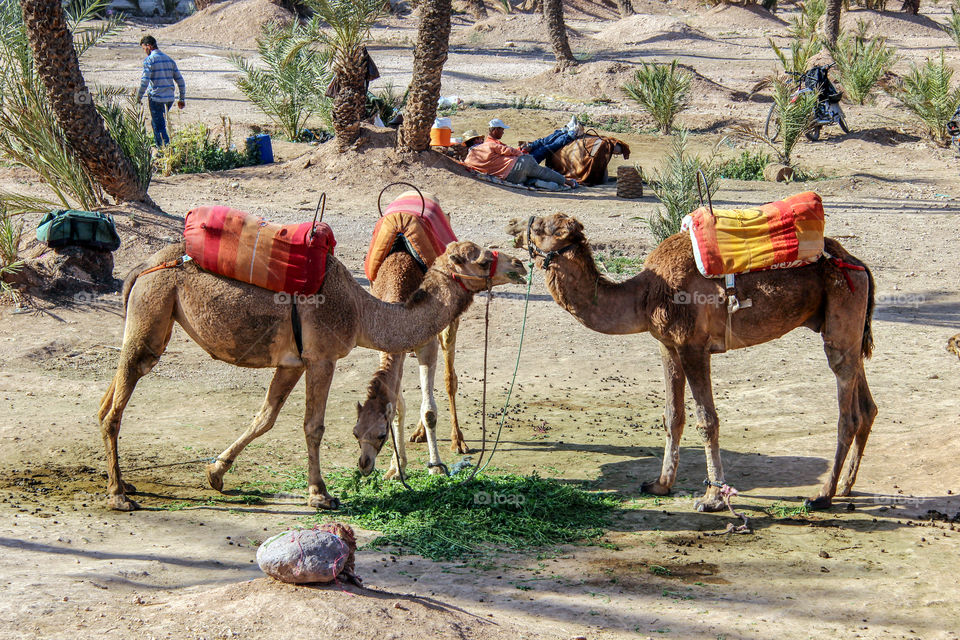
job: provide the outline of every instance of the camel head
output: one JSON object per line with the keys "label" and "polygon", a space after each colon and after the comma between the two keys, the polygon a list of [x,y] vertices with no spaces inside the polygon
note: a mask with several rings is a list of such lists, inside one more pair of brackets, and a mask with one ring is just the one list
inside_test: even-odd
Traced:
{"label": "camel head", "polygon": [[432,268],[446,273],[468,290],[472,292],[484,291],[488,286],[494,286],[510,283],[525,284],[526,270],[520,260],[468,241],[461,241],[448,244],[445,252],[436,260]]}
{"label": "camel head", "polygon": [[396,412],[393,404],[385,399],[385,390],[381,381],[375,379],[371,384],[371,391],[368,398],[364,404],[357,403],[358,418],[353,432],[358,442],[361,453],[358,463],[359,470],[365,476],[369,475],[374,469],[376,464],[376,458],[385,442],[390,438],[389,427],[394,418]]}
{"label": "camel head", "polygon": [[555,258],[585,242],[583,227],[579,221],[572,217],[562,213],[557,213],[544,217],[531,217],[525,224],[515,220],[511,222],[507,229],[510,233],[514,234],[521,247],[525,244],[532,257],[536,260],[537,266],[543,269],[547,269]]}

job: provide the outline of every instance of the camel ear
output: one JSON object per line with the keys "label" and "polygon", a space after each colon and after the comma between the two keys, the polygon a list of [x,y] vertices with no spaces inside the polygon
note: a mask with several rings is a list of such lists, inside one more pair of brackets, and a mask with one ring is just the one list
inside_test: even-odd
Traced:
{"label": "camel ear", "polygon": [[394,407],[392,403],[388,402],[385,408],[385,415],[388,422],[392,421],[394,416]]}
{"label": "camel ear", "polygon": [[358,401],[356,407],[357,409],[358,418],[362,410],[362,406]]}

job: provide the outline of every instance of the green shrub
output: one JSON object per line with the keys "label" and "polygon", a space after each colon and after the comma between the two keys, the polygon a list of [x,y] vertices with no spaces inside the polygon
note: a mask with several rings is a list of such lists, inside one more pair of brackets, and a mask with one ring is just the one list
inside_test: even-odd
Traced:
{"label": "green shrub", "polygon": [[144,113],[143,104],[129,96],[122,98],[116,94],[105,94],[98,101],[97,107],[111,136],[118,144],[133,166],[139,182],[145,192],[150,184],[154,167],[151,150],[154,141],[152,133],[148,133],[144,125]]}
{"label": "green shrub", "polygon": [[286,138],[296,142],[309,118],[325,110],[329,112],[329,99],[325,97],[325,91],[332,78],[328,65],[330,58],[327,50],[315,50],[302,44],[307,35],[306,28],[297,21],[292,21],[289,26],[283,27],[271,22],[261,26],[261,33],[257,38],[257,51],[264,67],[255,66],[245,58],[235,55],[231,57],[231,62],[243,74],[235,80],[239,90],[280,128]]}
{"label": "green shrub", "polygon": [[928,58],[923,66],[919,67],[911,62],[911,71],[897,84],[887,90],[898,99],[926,125],[931,138],[938,143],[944,146],[950,142],[946,126],[952,117],[960,101],[960,86],[951,86],[951,80],[954,72],[945,62],[942,48],[938,59]]}
{"label": "green shrub", "polygon": [[12,216],[4,209],[0,208],[0,295],[11,295],[17,302],[18,294],[5,280],[5,276],[17,273],[24,263],[19,259],[19,247],[22,234],[22,223],[15,223]]}
{"label": "green shrub", "polygon": [[779,124],[779,130],[782,141],[781,146],[777,151],[781,164],[790,165],[792,150],[806,132],[810,130],[817,99],[816,92],[809,92],[801,93],[796,100],[792,100],[794,85],[789,81],[777,77],[773,81],[775,107]]}
{"label": "green shrub", "polygon": [[653,117],[662,134],[670,134],[676,114],[686,108],[692,79],[692,75],[685,71],[677,69],[677,60],[673,60],[669,65],[642,63],[642,68],[635,72],[634,80],[623,87],[624,92]]}
{"label": "green shrub", "polygon": [[791,18],[788,30],[788,34],[792,39],[799,40],[808,40],[819,37],[817,33],[817,25],[820,19],[826,13],[826,0],[807,0],[804,2],[799,2],[798,6],[800,13]]}
{"label": "green shrub", "polygon": [[405,104],[409,93],[409,88],[402,95],[391,82],[386,82],[382,88],[376,93],[368,92],[367,99],[367,117],[371,117],[375,115],[379,116],[384,123],[388,123],[398,114]]}
{"label": "green shrub", "polygon": [[200,123],[191,124],[177,130],[171,138],[170,143],[159,150],[156,160],[163,175],[197,173],[230,169],[257,164],[258,154],[253,147],[246,148],[242,153],[232,146],[229,121],[225,120],[223,141],[220,135],[212,137],[212,133],[207,125]]}
{"label": "green shrub", "polygon": [[960,0],[954,0],[951,7],[951,14],[947,22],[943,27],[957,45],[960,46]]}
{"label": "green shrub", "polygon": [[894,48],[886,45],[886,39],[882,36],[868,37],[868,24],[860,19],[855,35],[843,34],[838,40],[836,46],[828,47],[839,72],[841,84],[849,97],[859,104],[864,104],[877,82],[897,62],[897,56]]}
{"label": "green shrub", "polygon": [[748,180],[764,180],[764,169],[770,163],[771,159],[769,155],[760,151],[753,153],[749,151],[744,151],[738,156],[728,160],[719,166],[720,177],[729,179]]}
{"label": "green shrub", "polygon": [[[664,208],[658,208],[647,220],[647,224],[659,243],[679,231],[682,218],[700,205],[700,200],[697,181],[698,172],[703,171],[706,181],[706,188],[711,197],[719,187],[719,170],[714,161],[713,155],[705,160],[690,152],[688,142],[688,132],[682,129],[673,136],[670,153],[667,157],[664,166],[657,171],[651,189]],[[703,193],[705,199],[708,193]]]}
{"label": "green shrub", "polygon": [[607,131],[617,133],[632,133],[637,131],[637,127],[625,117],[609,116],[603,116],[596,119],[592,118],[589,114],[582,113],[577,116],[578,122],[586,129],[595,129],[599,131]]}

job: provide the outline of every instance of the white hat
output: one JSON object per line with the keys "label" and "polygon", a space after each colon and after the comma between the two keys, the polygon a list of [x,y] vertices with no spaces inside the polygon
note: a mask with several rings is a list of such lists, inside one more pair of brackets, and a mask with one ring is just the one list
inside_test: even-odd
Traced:
{"label": "white hat", "polygon": [[504,123],[501,119],[495,118],[488,123],[489,128],[498,128],[509,129],[510,127]]}

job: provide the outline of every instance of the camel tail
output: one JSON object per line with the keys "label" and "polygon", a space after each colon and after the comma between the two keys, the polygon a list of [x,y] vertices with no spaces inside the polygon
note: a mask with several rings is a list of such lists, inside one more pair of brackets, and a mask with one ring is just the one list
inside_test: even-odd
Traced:
{"label": "camel tail", "polygon": [[122,294],[124,314],[124,319],[126,318],[127,308],[127,304],[130,293],[139,275],[149,266],[149,262],[142,262],[132,268],[125,278],[122,290]]}
{"label": "camel tail", "polygon": [[871,358],[874,345],[872,330],[872,321],[875,305],[875,283],[871,270],[865,265],[863,265],[868,277],[868,297],[866,314],[861,346],[861,354],[866,359]]}

